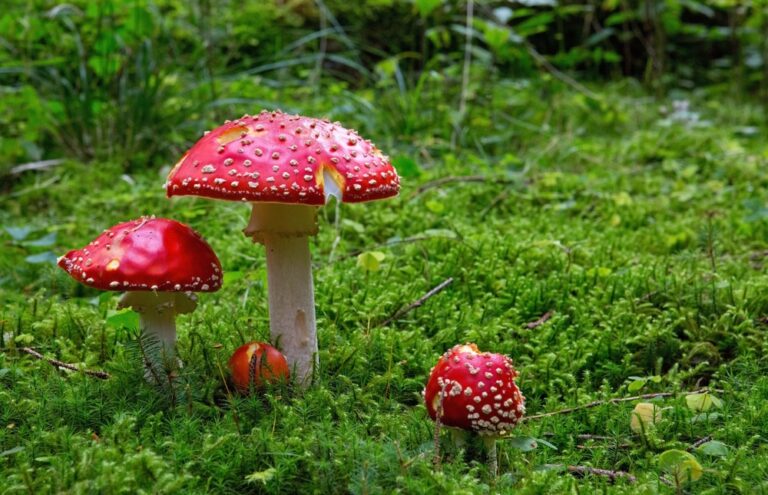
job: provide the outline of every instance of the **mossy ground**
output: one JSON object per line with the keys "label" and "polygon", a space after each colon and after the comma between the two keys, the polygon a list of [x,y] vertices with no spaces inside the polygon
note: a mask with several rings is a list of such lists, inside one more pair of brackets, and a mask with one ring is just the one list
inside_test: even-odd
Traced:
{"label": "mossy ground", "polygon": [[[321,362],[317,383],[305,392],[283,387],[250,397],[227,398],[221,374],[230,353],[246,340],[269,338],[263,249],[240,234],[249,213],[245,205],[188,198],[166,200],[161,186],[170,161],[123,173],[122,163],[65,163],[48,171],[28,173],[8,183],[0,202],[0,226],[31,230],[2,230],[0,265],[0,493],[480,493],[492,491],[524,493],[674,493],[660,478],[659,453],[672,448],[685,450],[708,435],[729,447],[724,457],[691,450],[705,470],[702,478],[683,487],[693,493],[768,493],[768,379],[766,373],[768,294],[768,151],[763,114],[752,102],[716,101],[707,93],[685,95],[698,117],[674,110],[671,101],[656,101],[630,85],[601,88],[599,101],[543,81],[533,85],[497,83],[473,109],[455,146],[456,128],[430,110],[414,109],[408,95],[357,94],[359,101],[379,104],[378,111],[335,107],[334,97],[306,101],[279,94],[284,109],[331,116],[356,127],[396,158],[404,186],[398,199],[362,205],[331,205],[322,210],[320,234],[312,241]],[[201,232],[219,254],[227,275],[221,292],[201,295],[197,312],[179,318],[179,352],[186,366],[174,401],[144,380],[131,331],[105,323],[118,298],[79,286],[51,262],[52,256],[83,245],[112,224],[149,214],[179,219]],[[468,341],[514,358],[530,415],[600,399],[713,386],[724,403],[712,415],[696,415],[681,397],[658,400],[664,419],[644,436],[630,431],[632,403],[612,404],[523,423],[515,434],[552,443],[524,453],[507,440],[499,443],[500,476],[493,489],[482,451],[474,445],[456,449],[444,431],[441,469],[433,467],[433,427],[420,398],[430,367],[447,347]],[[25,344],[64,361],[111,372],[109,381],[61,371],[15,350]],[[592,476],[577,479],[555,465],[583,465],[631,472],[637,483]],[[451,276],[454,283],[397,321],[382,326],[387,317]],[[363,271],[356,255],[374,250],[385,254],[378,271]],[[421,190],[434,179],[451,176],[483,176],[489,180],[447,182]],[[413,140],[399,141],[393,129],[407,129]],[[550,311],[551,319],[539,325],[527,325]]]}

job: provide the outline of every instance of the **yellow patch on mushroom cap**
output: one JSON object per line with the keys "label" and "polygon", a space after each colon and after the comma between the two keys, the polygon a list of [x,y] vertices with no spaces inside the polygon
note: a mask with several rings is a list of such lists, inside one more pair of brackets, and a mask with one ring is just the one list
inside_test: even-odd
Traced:
{"label": "yellow patch on mushroom cap", "polygon": [[247,360],[249,362],[251,361],[253,354],[257,352],[260,348],[260,344],[256,343],[251,343],[253,344],[250,344],[246,352]]}
{"label": "yellow patch on mushroom cap", "polygon": [[235,126],[223,132],[218,136],[216,138],[216,142],[222,145],[226,145],[236,140],[245,138],[247,136],[259,136],[265,133],[267,131],[258,131],[249,127],[239,126]]}

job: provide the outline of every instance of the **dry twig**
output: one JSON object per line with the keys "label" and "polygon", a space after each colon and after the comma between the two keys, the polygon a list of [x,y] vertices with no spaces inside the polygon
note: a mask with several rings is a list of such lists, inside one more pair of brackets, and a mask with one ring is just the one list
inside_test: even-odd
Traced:
{"label": "dry twig", "polygon": [[534,321],[530,322],[525,325],[527,329],[534,329],[548,321],[554,314],[554,311],[548,311],[541,316],[541,317]]}
{"label": "dry twig", "polygon": [[576,437],[581,440],[603,440],[601,441],[613,440],[613,437],[606,436],[602,435],[584,434],[580,434]]}
{"label": "dry twig", "polygon": [[386,326],[390,323],[400,318],[411,311],[423,305],[427,300],[440,292],[453,282],[453,277],[448,278],[430,290],[418,299],[414,301],[407,306],[399,310],[389,318],[378,326]]}
{"label": "dry twig", "polygon": [[690,451],[694,450],[700,446],[712,440],[712,437],[708,435],[692,443],[690,447],[687,449]]}
{"label": "dry twig", "polygon": [[65,160],[62,159],[48,159],[50,160],[45,160],[26,163],[14,166],[9,171],[11,175],[17,175],[27,171],[32,171],[43,170],[54,167],[60,164]]}
{"label": "dry twig", "polygon": [[32,348],[26,347],[18,349],[21,351],[37,359],[45,361],[57,368],[62,369],[66,369],[72,371],[81,372],[87,375],[102,379],[108,379],[112,376],[108,373],[103,371],[98,371],[78,368],[77,366],[72,364],[63,362],[52,358],[47,358]]}
{"label": "dry twig", "polygon": [[622,443],[618,444],[612,444],[604,445],[606,444],[597,445],[593,445],[577,444],[576,448],[580,450],[601,449],[607,448],[612,449],[628,449],[633,447],[634,445],[630,443]]}

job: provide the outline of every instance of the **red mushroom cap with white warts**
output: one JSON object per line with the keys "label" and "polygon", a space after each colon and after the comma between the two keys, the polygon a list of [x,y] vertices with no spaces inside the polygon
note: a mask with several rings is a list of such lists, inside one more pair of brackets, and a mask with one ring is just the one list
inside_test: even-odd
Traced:
{"label": "red mushroom cap with white warts", "polygon": [[399,178],[389,159],[370,141],[362,139],[356,132],[326,120],[286,114],[278,111],[263,111],[255,116],[246,115],[210,131],[193,146],[171,170],[166,183],[167,196],[194,195],[218,199],[257,202],[268,202],[322,205],[330,193],[345,202],[363,202],[395,196],[399,190]]}
{"label": "red mushroom cap with white warts", "polygon": [[435,420],[440,409],[440,421],[444,425],[477,432],[481,435],[499,437],[506,435],[514,428],[525,412],[524,398],[514,381],[518,374],[512,364],[512,360],[504,355],[485,352],[480,352],[476,344],[456,345],[444,354],[432,370],[424,394],[425,401],[430,417]]}
{"label": "red mushroom cap with white warts", "polygon": [[143,217],[139,219],[116,225],[106,230],[84,248],[70,251],[58,260],[58,265],[81,283],[103,290],[136,291],[178,291],[211,292],[218,290],[222,282],[222,271],[220,262],[213,250],[199,234],[189,227],[176,221],[162,218]]}

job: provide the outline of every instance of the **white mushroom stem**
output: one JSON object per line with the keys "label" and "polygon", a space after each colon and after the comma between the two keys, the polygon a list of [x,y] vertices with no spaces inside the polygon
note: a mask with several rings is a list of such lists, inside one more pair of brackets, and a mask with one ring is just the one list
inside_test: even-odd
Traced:
{"label": "white mushroom stem", "polygon": [[487,452],[488,459],[489,471],[491,475],[492,482],[496,483],[495,482],[498,476],[498,458],[496,437],[492,436],[483,436],[483,442]]}
{"label": "white mushroom stem", "polygon": [[196,299],[193,293],[160,292],[148,291],[132,291],[124,293],[118,304],[118,308],[130,307],[139,314],[140,326],[142,333],[155,339],[160,343],[161,358],[165,364],[175,358],[176,328],[175,319],[177,314],[192,312],[196,306]]}
{"label": "white mushroom stem", "polygon": [[317,353],[318,349],[316,326],[313,283],[309,245],[309,237],[317,233],[316,213],[318,208],[312,206],[270,203],[254,203],[249,225],[243,232],[265,246],[267,267],[271,341],[284,353],[296,382],[302,386],[307,386],[318,363]]}

